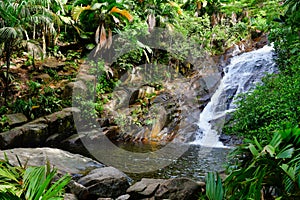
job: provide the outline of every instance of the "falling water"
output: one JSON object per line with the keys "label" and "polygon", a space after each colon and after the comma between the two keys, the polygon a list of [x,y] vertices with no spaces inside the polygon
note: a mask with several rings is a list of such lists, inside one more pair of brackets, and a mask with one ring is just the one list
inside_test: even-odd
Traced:
{"label": "falling water", "polygon": [[274,73],[276,70],[275,64],[273,60],[273,49],[270,45],[263,48],[236,56],[232,57],[230,64],[223,69],[225,74],[220,83],[220,84],[216,91],[211,98],[211,100],[204,109],[200,115],[198,124],[199,130],[196,134],[196,139],[191,144],[199,145],[207,147],[224,147],[223,143],[219,141],[219,130],[223,127],[225,120],[226,114],[235,110],[234,98],[239,94],[247,92],[256,85],[255,84],[261,81],[262,77],[268,74]]}

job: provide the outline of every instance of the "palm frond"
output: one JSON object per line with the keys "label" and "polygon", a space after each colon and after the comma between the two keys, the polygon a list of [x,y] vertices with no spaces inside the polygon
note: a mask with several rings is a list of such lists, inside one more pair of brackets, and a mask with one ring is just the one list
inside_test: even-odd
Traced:
{"label": "palm frond", "polygon": [[4,28],[0,28],[0,41],[6,42],[4,41],[15,39],[17,38],[19,33],[18,32],[16,28],[12,27],[2,27]]}
{"label": "palm frond", "polygon": [[80,17],[81,13],[87,10],[90,10],[91,8],[91,6],[89,5],[84,7],[78,6],[74,7],[72,10],[71,15],[73,19],[73,20],[78,21],[79,17]]}

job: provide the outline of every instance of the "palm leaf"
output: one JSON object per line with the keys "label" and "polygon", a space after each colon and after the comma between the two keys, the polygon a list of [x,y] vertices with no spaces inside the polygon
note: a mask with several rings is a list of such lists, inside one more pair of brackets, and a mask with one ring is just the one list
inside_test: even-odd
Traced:
{"label": "palm leaf", "polygon": [[0,39],[4,41],[8,40],[15,39],[18,37],[18,32],[15,28],[11,27],[2,27],[4,28],[0,28]]}
{"label": "palm leaf", "polygon": [[71,15],[74,21],[75,20],[77,22],[82,12],[86,11],[87,10],[91,10],[91,6],[89,5],[84,7],[78,6],[77,6],[72,9]]}

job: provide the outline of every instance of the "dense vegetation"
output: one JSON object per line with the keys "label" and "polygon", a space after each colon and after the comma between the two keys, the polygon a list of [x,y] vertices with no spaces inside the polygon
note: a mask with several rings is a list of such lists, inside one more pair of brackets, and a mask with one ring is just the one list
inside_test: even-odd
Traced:
{"label": "dense vegetation", "polygon": [[[75,77],[81,60],[95,47],[96,51],[109,48],[112,37],[117,34],[126,36],[130,35],[130,41],[136,42],[136,49],[119,58],[113,66],[102,68],[105,72],[113,72],[113,77],[102,76],[98,78],[96,102],[88,102],[89,107],[96,108],[94,113],[99,116],[103,110],[103,104],[109,100],[109,94],[118,83],[118,78],[127,70],[146,62],[167,64],[171,61],[178,72],[182,73],[186,71],[187,64],[182,59],[159,50],[154,51],[137,40],[139,34],[146,34],[155,27],[166,28],[194,40],[199,47],[212,55],[221,54],[234,43],[255,37],[268,29],[267,22],[272,15],[276,15],[277,1],[268,1],[264,2],[256,1],[198,1],[170,1],[164,0],[142,1],[119,1],[109,0],[105,1],[77,0],[49,0],[45,1],[37,0],[5,0],[0,2],[0,50],[1,59],[0,80],[0,112],[1,116],[0,123],[0,131],[8,130],[6,114],[22,112],[30,120],[59,110],[71,104],[70,99],[63,99],[61,83],[65,80],[72,81]],[[45,68],[42,61],[52,58],[65,63],[62,69]],[[49,81],[42,80],[37,76],[45,73],[51,76]]]}
{"label": "dense vegetation", "polygon": [[[86,102],[87,112],[98,116],[102,116],[103,106],[110,98],[109,94],[118,83],[120,75],[126,71],[147,62],[167,64],[171,61],[175,63],[174,67],[178,73],[185,74],[187,65],[183,60],[163,51],[152,49],[138,41],[139,35],[152,30],[156,27],[164,28],[181,34],[194,40],[200,47],[211,55],[222,54],[234,43],[255,38],[263,33],[269,33],[269,40],[274,43],[277,65],[281,72],[266,77],[261,85],[251,93],[240,96],[238,107],[231,120],[224,129],[224,133],[239,135],[246,138],[245,143],[236,149],[232,154],[234,161],[228,168],[229,175],[223,183],[219,178],[210,173],[207,178],[207,191],[205,199],[261,199],[299,199],[300,177],[299,173],[300,167],[299,161],[300,131],[296,128],[300,120],[300,75],[299,71],[300,61],[300,0],[294,0],[250,0],[178,0],[174,1],[160,0],[139,1],[91,0],[1,0],[0,5],[0,121],[0,132],[9,129],[5,114],[22,112],[31,120],[71,105],[71,99],[62,98],[62,90],[58,85],[65,80],[72,81],[75,77],[81,60],[93,49],[97,51],[110,48],[112,37],[117,34],[130,35],[130,41],[135,42],[137,49],[122,56],[112,66],[96,63],[104,73],[98,77],[96,102]],[[33,171],[45,175],[46,168],[14,168],[7,162],[0,163],[5,170],[2,175],[6,174],[5,181],[18,192],[11,195],[27,199],[24,187],[38,189],[39,187],[19,184],[22,178],[34,177]],[[50,58],[66,63],[60,70],[43,67],[42,61]],[[22,79],[14,72],[19,68],[24,69],[29,74]],[[44,73],[50,75],[50,81],[42,81],[34,77]],[[52,172],[39,180],[51,180],[54,172]],[[5,193],[9,190],[5,187],[0,189]],[[41,189],[44,195],[49,194]],[[162,89],[158,85],[157,90]]]}

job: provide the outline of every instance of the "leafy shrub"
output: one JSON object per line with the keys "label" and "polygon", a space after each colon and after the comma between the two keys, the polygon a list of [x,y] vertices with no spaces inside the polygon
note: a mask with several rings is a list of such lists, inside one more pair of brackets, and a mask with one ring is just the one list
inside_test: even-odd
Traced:
{"label": "leafy shrub", "polygon": [[298,199],[300,196],[300,128],[295,128],[278,131],[274,134],[270,142],[264,141],[259,142],[254,136],[254,140],[246,139],[244,144],[238,147],[231,153],[230,157],[236,161],[228,167],[229,175],[225,180],[224,184],[227,198],[232,199],[261,199],[262,194],[265,198],[272,199],[276,197],[283,199]]}
{"label": "leafy shrub", "polygon": [[0,200],[20,200],[24,199],[29,200],[36,200],[63,199],[64,187],[68,184],[71,179],[70,175],[66,175],[56,181],[53,180],[57,174],[56,169],[51,169],[49,162],[44,166],[34,167],[30,167],[26,168],[21,166],[17,167],[10,164],[7,158],[0,161]]}
{"label": "leafy shrub", "polygon": [[289,124],[296,125],[300,122],[300,103],[299,99],[300,93],[300,74],[296,74],[292,76],[287,76],[283,74],[277,74],[279,75],[270,76],[264,79],[263,85],[259,86],[251,93],[240,96],[238,103],[238,109],[234,112],[232,121],[224,127],[224,133],[241,135],[247,137],[257,136],[260,139],[270,139],[272,131],[274,131]]}

